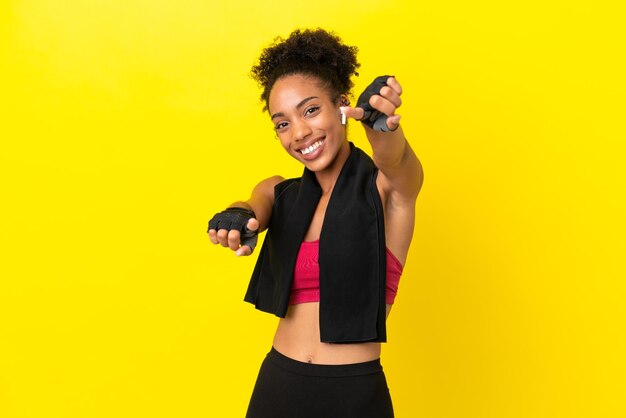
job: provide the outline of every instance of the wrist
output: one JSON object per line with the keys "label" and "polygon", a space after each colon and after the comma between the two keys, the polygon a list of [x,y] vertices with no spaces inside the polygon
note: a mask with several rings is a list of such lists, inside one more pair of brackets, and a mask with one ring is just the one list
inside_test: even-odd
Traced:
{"label": "wrist", "polygon": [[[233,204],[226,209],[225,210],[225,211],[234,212],[239,212],[244,213],[251,217],[256,219],[256,215],[255,213],[250,206],[251,205],[246,204],[244,202],[239,202]],[[243,203],[241,206],[239,203]]]}
{"label": "wrist", "polygon": [[228,206],[227,210],[228,209],[233,208],[240,208],[248,210],[253,211],[252,207],[247,202],[243,201],[237,201]]}

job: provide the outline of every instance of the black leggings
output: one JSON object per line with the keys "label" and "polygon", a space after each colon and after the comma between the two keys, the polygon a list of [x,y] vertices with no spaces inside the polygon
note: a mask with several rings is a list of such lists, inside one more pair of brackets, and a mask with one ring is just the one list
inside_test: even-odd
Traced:
{"label": "black leggings", "polygon": [[323,365],[301,362],[285,356],[272,348],[262,363],[245,418],[389,418],[394,416],[392,402],[380,359],[361,363],[338,365]]}

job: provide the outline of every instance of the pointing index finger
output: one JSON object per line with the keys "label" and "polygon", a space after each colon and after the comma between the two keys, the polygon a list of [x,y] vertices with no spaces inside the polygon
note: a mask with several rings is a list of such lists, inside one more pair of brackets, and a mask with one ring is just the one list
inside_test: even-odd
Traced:
{"label": "pointing index finger", "polygon": [[342,111],[346,116],[346,117],[356,119],[354,120],[359,120],[363,118],[365,113],[364,109],[357,107],[353,108],[348,106],[345,106],[340,108]]}

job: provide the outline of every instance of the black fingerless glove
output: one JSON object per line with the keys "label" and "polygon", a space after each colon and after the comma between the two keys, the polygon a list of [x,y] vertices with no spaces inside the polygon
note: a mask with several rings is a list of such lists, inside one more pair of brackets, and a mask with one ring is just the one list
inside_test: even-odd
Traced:
{"label": "black fingerless glove", "polygon": [[207,232],[212,229],[219,231],[220,229],[233,230],[238,230],[241,234],[241,245],[248,245],[253,251],[258,241],[258,230],[254,231],[250,231],[247,227],[248,220],[256,217],[255,213],[251,210],[239,207],[231,207],[213,216],[209,222]]}
{"label": "black fingerless glove", "polygon": [[369,101],[372,96],[376,94],[380,94],[380,90],[387,85],[387,79],[394,76],[385,75],[377,77],[361,94],[358,99],[356,107],[362,108],[365,112],[363,118],[360,119],[362,123],[375,130],[383,132],[391,131],[387,126],[387,115],[375,109],[370,105]]}

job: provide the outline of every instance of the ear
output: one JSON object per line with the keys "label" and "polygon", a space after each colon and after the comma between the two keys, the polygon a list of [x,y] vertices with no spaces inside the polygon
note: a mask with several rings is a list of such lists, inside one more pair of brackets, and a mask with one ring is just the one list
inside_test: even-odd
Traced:
{"label": "ear", "polygon": [[345,94],[341,94],[340,97],[340,106],[348,106],[350,105],[350,101],[347,95]]}

